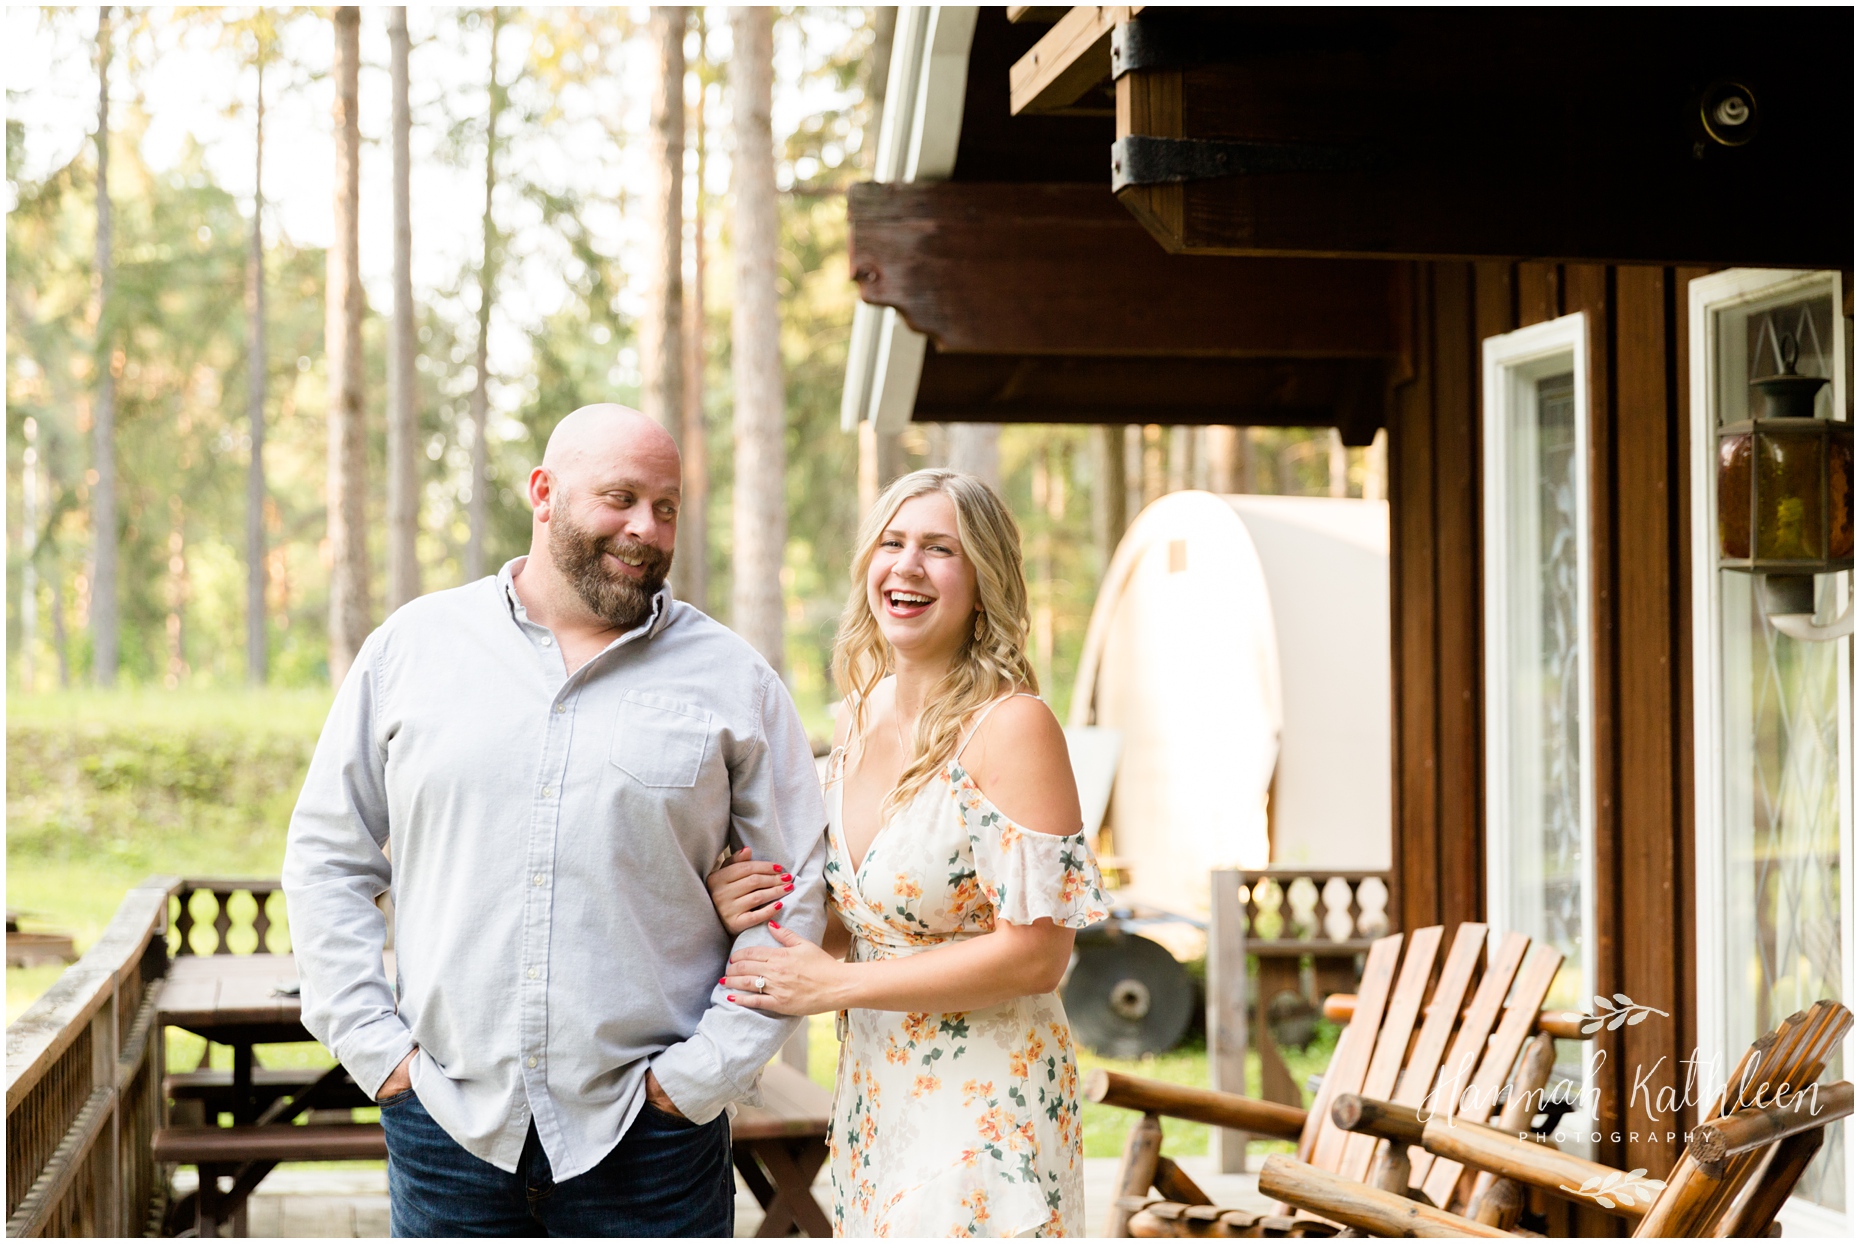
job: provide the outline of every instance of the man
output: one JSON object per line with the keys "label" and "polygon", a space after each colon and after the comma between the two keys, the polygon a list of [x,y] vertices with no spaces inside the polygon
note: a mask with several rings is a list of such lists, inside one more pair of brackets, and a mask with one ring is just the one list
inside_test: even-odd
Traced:
{"label": "man", "polygon": [[[674,546],[682,467],[674,443],[654,422],[625,407],[597,404],[560,422],[528,484],[533,515],[531,551],[490,578],[408,603],[367,640],[335,700],[290,825],[284,875],[306,1025],[382,1105],[394,1235],[731,1235],[734,1193],[725,1105],[746,1096],[795,1023],[727,1003],[718,984],[732,943],[714,911],[703,877],[726,845],[751,847],[756,858],[795,860],[788,925],[814,941],[821,933],[824,812],[806,735],[780,680],[747,644],[663,587]],[[384,923],[373,901],[391,887],[395,914],[394,986],[383,973]],[[759,928],[736,944],[774,944]]]}

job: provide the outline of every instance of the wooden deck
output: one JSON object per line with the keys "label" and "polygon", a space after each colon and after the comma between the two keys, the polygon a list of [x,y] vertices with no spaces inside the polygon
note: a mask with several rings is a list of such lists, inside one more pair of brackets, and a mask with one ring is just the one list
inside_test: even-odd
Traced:
{"label": "wooden deck", "polygon": [[[249,1229],[252,1237],[345,1238],[385,1237],[389,1228],[385,1168],[333,1168],[325,1166],[285,1166],[275,1170],[255,1192],[249,1204]],[[1212,1157],[1186,1157],[1180,1164],[1201,1187],[1223,1205],[1265,1212],[1271,1203],[1257,1194],[1255,1175],[1219,1175]],[[1099,1235],[1108,1211],[1117,1169],[1117,1158],[1087,1159],[1085,1234]],[[738,1177],[736,1236],[753,1237],[761,1221],[762,1210]],[[831,1205],[830,1191],[824,1170],[813,1188],[822,1205]],[[177,1174],[177,1192],[192,1190],[192,1171]]]}

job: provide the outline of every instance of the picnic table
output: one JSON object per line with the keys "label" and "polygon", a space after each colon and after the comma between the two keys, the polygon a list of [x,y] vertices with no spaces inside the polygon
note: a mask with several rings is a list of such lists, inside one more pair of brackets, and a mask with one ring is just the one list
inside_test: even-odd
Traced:
{"label": "picnic table", "polygon": [[[294,1121],[310,1110],[345,1111],[374,1104],[340,1068],[270,1069],[258,1067],[253,1046],[314,1041],[302,1023],[295,958],[288,954],[215,954],[176,956],[161,987],[156,1008],[158,1024],[181,1028],[233,1050],[231,1073],[207,1068],[164,1076],[164,1091],[179,1107],[168,1125],[157,1129],[152,1142],[155,1160],[198,1167],[199,1191],[170,1211],[170,1227],[195,1226],[202,1237],[214,1235],[229,1217],[236,1237],[246,1235],[245,1207],[252,1192],[280,1161],[385,1160],[387,1144],[379,1123]],[[232,1115],[232,1127],[215,1125],[221,1113]],[[222,1190],[218,1181],[231,1177],[231,1189]]]}

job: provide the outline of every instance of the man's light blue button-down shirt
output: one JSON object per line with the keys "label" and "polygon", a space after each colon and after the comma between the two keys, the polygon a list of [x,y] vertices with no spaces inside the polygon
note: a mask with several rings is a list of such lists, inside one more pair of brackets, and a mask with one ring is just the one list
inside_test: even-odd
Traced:
{"label": "man's light blue button-down shirt", "polygon": [[[810,748],[793,703],[773,670],[735,633],[661,591],[648,619],[570,675],[553,634],[529,620],[511,584],[521,558],[490,579],[423,597],[401,608],[364,644],[331,709],[291,822],[283,874],[306,1023],[371,1096],[417,1043],[411,1080],[424,1108],[470,1153],[514,1171],[532,1119],[557,1181],[591,1169],[615,1146],[643,1104],[647,1066],[685,1116],[702,1123],[746,1096],[795,1023],[725,1002],[718,982],[733,944],[714,911],[703,878],[726,845],[790,866],[795,885],[784,925],[815,941],[823,929],[824,811]],[[385,926],[374,899],[391,888],[395,914],[395,983],[382,970]],[[734,944],[774,944],[762,927]]]}

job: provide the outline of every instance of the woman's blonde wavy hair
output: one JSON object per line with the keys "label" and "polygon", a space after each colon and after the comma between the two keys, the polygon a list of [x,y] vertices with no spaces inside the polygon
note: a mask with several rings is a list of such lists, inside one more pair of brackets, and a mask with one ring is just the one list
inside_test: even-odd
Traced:
{"label": "woman's blonde wavy hair", "polygon": [[1026,650],[1030,622],[1018,524],[990,485],[972,475],[948,469],[924,469],[907,474],[891,484],[878,499],[859,530],[851,573],[851,590],[834,644],[832,672],[851,712],[848,753],[863,749],[871,693],[893,668],[893,654],[868,603],[866,581],[870,564],[885,531],[905,501],[940,492],[953,502],[962,552],[976,570],[980,626],[972,630],[943,680],[929,694],[912,733],[907,763],[896,786],[881,804],[881,818],[908,803],[952,757],[963,727],[977,710],[1018,689],[1038,693],[1038,680]]}

